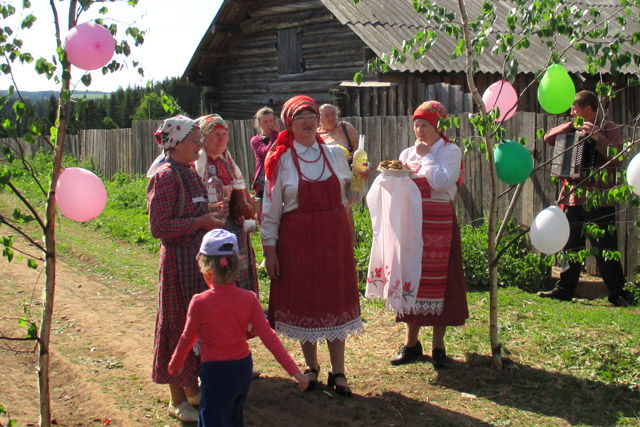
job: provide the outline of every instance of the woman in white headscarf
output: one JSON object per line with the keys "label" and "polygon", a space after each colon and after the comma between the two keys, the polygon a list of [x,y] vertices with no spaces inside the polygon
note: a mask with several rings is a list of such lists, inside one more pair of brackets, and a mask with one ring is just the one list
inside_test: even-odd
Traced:
{"label": "woman in white headscarf", "polygon": [[171,396],[168,413],[181,421],[194,422],[198,421],[198,411],[191,405],[199,403],[198,373],[200,366],[200,357],[193,352],[187,357],[184,370],[179,374],[168,374],[168,365],[185,325],[187,309],[192,296],[207,289],[206,285],[195,258],[199,250],[202,238],[207,231],[225,224],[208,211],[207,193],[192,165],[196,161],[203,145],[201,132],[193,119],[182,116],[165,119],[155,134],[156,143],[163,148],[163,155],[156,159],[148,173],[151,177],[147,190],[147,201],[151,234],[161,240],[160,253],[159,295],[154,346],[152,380],[159,384],[169,384]]}

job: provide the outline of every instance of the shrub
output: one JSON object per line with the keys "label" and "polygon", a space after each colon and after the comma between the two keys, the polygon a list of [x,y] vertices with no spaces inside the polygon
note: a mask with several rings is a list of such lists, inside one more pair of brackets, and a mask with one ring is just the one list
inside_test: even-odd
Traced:
{"label": "shrub", "polygon": [[637,265],[633,271],[636,279],[626,284],[625,290],[628,294],[630,302],[636,305],[640,303],[640,265]]}
{"label": "shrub", "polygon": [[[540,289],[542,283],[549,274],[553,258],[552,256],[542,256],[531,251],[528,241],[523,235],[503,254],[499,262],[498,275],[498,283],[500,287],[514,286],[527,291],[536,291]],[[487,240],[488,224],[484,222],[478,226],[468,225],[461,226],[461,232],[463,259],[463,267],[468,289],[489,290],[489,268],[487,254],[488,245]],[[510,221],[498,248],[498,253],[521,232],[522,228]]]}
{"label": "shrub", "polygon": [[[7,157],[5,153],[5,161],[0,162],[0,175],[7,174],[23,195],[28,199],[32,205],[38,209],[43,208],[46,197],[36,183],[31,174],[24,166],[22,161],[15,155]],[[36,178],[46,193],[49,189],[52,166],[53,166],[53,151],[46,149],[41,149],[35,153],[35,155],[26,159]],[[100,172],[96,170],[91,160],[87,160],[80,162],[76,159],[67,155],[63,155],[63,167],[82,167],[86,169],[91,170],[100,177]]]}
{"label": "shrub", "polygon": [[146,215],[147,210],[146,199],[146,189],[149,181],[146,176],[138,175],[131,175],[118,172],[108,181],[104,183],[107,190],[109,205],[114,208],[126,210],[130,209],[138,213],[143,213]]}
{"label": "shrub", "polygon": [[[103,212],[95,219],[84,224],[102,231],[113,237],[132,243],[141,245],[153,251],[158,251],[158,241],[151,236],[149,230],[146,203],[146,189],[148,182],[147,176],[118,173],[109,180],[103,180],[107,193],[107,203]],[[19,187],[31,200],[40,203],[44,202],[44,196],[36,189],[36,185],[17,160],[15,163],[0,167],[8,169]],[[46,190],[48,188],[53,159],[53,153],[48,150],[40,150],[30,161],[36,175]],[[101,172],[95,167],[91,159],[86,159],[81,162],[72,157],[65,155],[62,162],[65,167],[83,167],[101,176]]]}
{"label": "shrub", "polygon": [[143,175],[133,175],[118,173],[113,176],[111,180],[105,181],[108,197],[107,203],[102,214],[90,223],[95,229],[101,229],[110,235],[133,244],[139,244],[152,251],[158,251],[158,240],[152,237],[149,230],[146,200],[146,190],[149,179]]}
{"label": "shrub", "polygon": [[369,267],[369,258],[372,242],[373,233],[372,232],[371,220],[368,209],[362,204],[353,207],[354,225],[356,236],[356,245],[354,248],[354,253],[359,289],[361,294],[364,294],[366,284],[368,265]]}

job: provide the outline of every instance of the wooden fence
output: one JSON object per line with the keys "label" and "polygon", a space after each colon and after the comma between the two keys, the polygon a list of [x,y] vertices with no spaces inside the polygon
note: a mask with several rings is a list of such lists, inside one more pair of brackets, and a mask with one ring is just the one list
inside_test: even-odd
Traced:
{"label": "wooden fence", "polygon": [[[160,151],[154,141],[153,134],[159,125],[160,121],[133,121],[132,129],[112,130],[86,130],[75,136],[68,136],[65,146],[65,152],[81,160],[90,159],[108,180],[118,171],[136,174],[145,174],[148,167]],[[398,158],[399,153],[414,142],[412,118],[405,116],[386,116],[382,117],[346,117],[359,132],[366,136],[366,147],[370,163],[377,164],[382,160]],[[488,212],[490,197],[490,178],[486,156],[477,149],[464,153],[464,169],[465,181],[456,200],[456,209],[461,225],[481,221]],[[534,172],[526,182],[516,205],[513,218],[519,223],[528,226],[538,212],[552,204],[556,200],[558,188],[551,183],[549,176],[550,165],[547,165]],[[567,119],[542,114],[519,112],[505,124],[507,137],[516,140],[524,136],[527,140],[527,146],[534,158],[534,168],[548,161],[552,156],[552,148],[536,138],[536,129],[548,129]],[[617,208],[617,225],[619,246],[623,264],[630,277],[633,269],[640,264],[640,231],[635,226],[640,210],[628,204]],[[227,121],[230,131],[229,150],[250,183],[254,175],[255,159],[249,140],[255,133],[252,120]],[[451,137],[462,138],[477,137],[466,116],[460,115],[461,127],[448,133]],[[506,192],[499,202],[500,217],[504,215],[515,189],[511,189],[505,184],[499,183],[500,193]],[[26,146],[28,152],[51,148],[41,143]],[[16,141],[0,139],[0,145],[10,145],[16,148]],[[623,137],[631,136],[631,129],[623,128]],[[590,272],[596,272],[593,262],[587,266]],[[621,171],[625,168],[630,157],[626,157]]]}
{"label": "wooden fence", "polygon": [[333,92],[334,103],[342,107],[345,116],[367,117],[374,116],[397,116],[412,115],[416,108],[425,100],[438,99],[450,114],[457,114],[469,112],[473,112],[473,101],[471,93],[465,92],[462,85],[444,83],[426,84],[418,77],[407,77],[407,79],[397,82],[363,82],[359,85],[354,82],[344,82],[340,84],[341,89]]}

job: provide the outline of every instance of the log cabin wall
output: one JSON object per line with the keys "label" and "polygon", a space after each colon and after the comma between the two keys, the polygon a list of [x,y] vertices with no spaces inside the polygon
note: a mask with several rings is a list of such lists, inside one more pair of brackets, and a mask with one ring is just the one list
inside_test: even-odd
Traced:
{"label": "log cabin wall", "polygon": [[248,12],[248,16],[239,25],[239,31],[231,35],[227,46],[223,52],[215,53],[216,60],[208,80],[216,83],[212,86],[207,86],[205,97],[205,110],[219,113],[226,118],[249,118],[260,108],[267,105],[279,111],[283,103],[292,96],[303,93],[312,97],[319,103],[331,102],[331,90],[337,88],[342,81],[349,80],[364,67],[364,44],[351,30],[339,23],[331,13],[318,1],[291,2],[287,0],[255,2]]}

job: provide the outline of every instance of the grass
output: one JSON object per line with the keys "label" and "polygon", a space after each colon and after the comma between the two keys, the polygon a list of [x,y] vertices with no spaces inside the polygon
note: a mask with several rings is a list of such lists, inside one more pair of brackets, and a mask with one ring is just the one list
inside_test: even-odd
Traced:
{"label": "grass", "polygon": [[[485,292],[468,293],[471,317],[464,327],[449,329],[447,336],[448,353],[454,360],[451,368],[437,373],[423,362],[394,368],[388,364],[393,348],[402,342],[402,326],[394,323],[392,314],[381,309],[378,303],[362,300],[365,333],[348,341],[346,358],[354,390],[366,390],[373,396],[392,396],[393,403],[427,411],[429,402],[495,425],[557,425],[563,422],[575,425],[639,425],[638,374],[639,370],[638,331],[633,329],[638,313],[637,309],[618,309],[602,304],[565,303],[535,299],[532,295],[514,288],[501,289],[501,324],[500,333],[504,357],[504,370],[496,371],[489,368],[488,305]],[[429,349],[430,333],[422,332],[422,341]],[[558,320],[556,314],[565,312]]]}

